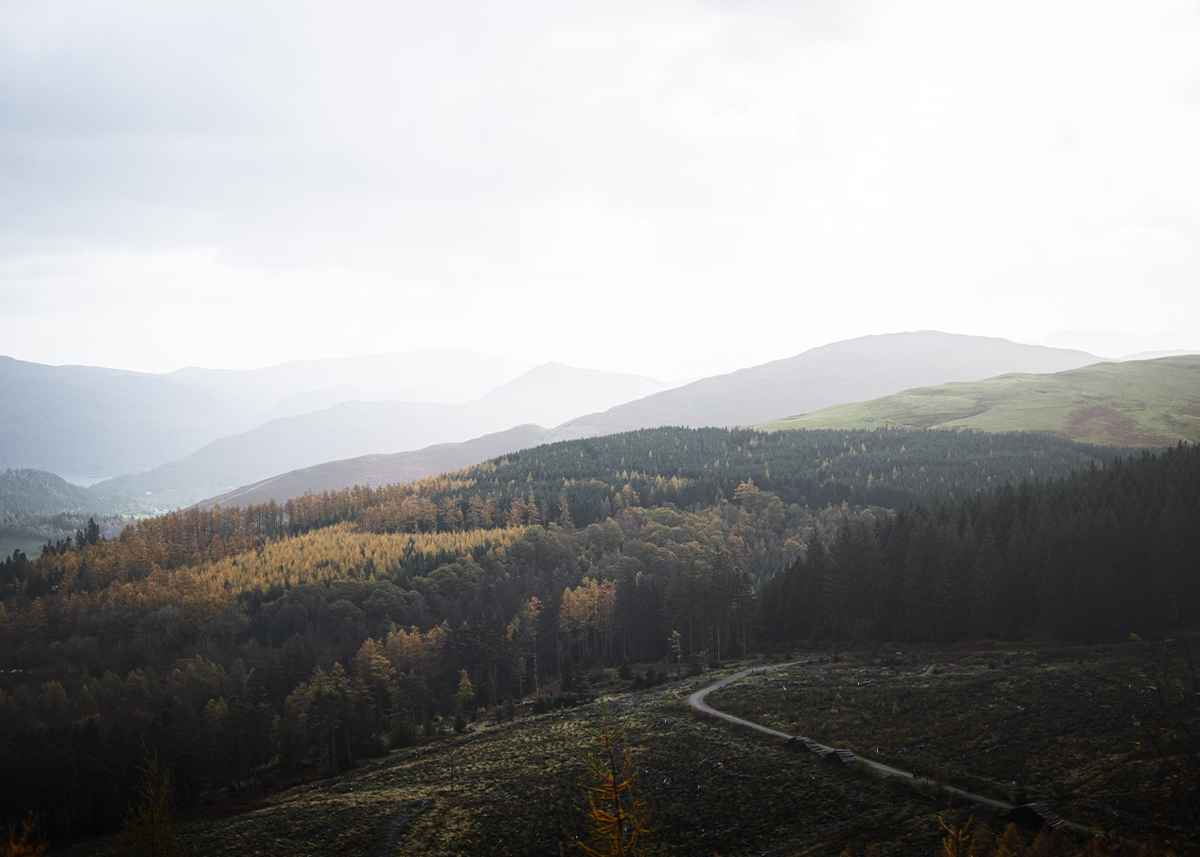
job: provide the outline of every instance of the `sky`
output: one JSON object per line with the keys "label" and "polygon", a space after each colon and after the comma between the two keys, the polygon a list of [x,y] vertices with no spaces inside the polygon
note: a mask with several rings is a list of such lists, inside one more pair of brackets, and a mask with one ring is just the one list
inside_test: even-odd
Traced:
{"label": "sky", "polygon": [[185,365],[243,369],[289,360],[450,347],[669,377],[727,371],[859,335],[926,329],[1130,351],[1200,347],[1200,2],[1175,0],[954,2],[950,0],[712,0],[639,2],[290,2],[8,0],[0,6],[0,354],[48,364],[80,363],[162,373]]}

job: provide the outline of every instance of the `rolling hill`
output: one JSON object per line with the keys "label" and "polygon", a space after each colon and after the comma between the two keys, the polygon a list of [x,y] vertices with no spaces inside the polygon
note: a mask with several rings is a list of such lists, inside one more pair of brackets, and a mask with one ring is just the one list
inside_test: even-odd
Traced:
{"label": "rolling hill", "polygon": [[461,349],[432,349],[426,350],[384,353],[366,356],[289,361],[271,366],[245,370],[218,370],[190,367],[167,374],[165,378],[193,386],[238,394],[250,393],[273,402],[300,394],[317,394],[324,407],[350,400],[388,400],[459,403],[475,399],[532,368],[532,364],[491,354]]}
{"label": "rolling hill", "polygon": [[511,452],[574,437],[559,430],[526,424],[459,443],[437,444],[418,450],[388,454],[376,454],[329,462],[295,470],[201,501],[198,505],[205,509],[218,504],[223,506],[265,503],[273,499],[281,501],[310,492],[317,493],[340,490],[353,485],[376,487],[413,481],[433,474],[456,471]]}
{"label": "rolling hill", "polygon": [[492,355],[460,350],[437,350],[311,361],[296,361],[253,370],[184,369],[160,375],[89,366],[50,366],[0,356],[0,468],[46,470],[81,482],[146,471],[184,457],[221,438],[244,432],[275,418],[301,414],[354,399],[441,402],[465,402],[517,377],[529,365]]}
{"label": "rolling hill", "polygon": [[[574,368],[552,363],[534,368],[477,400],[463,404],[397,402],[344,402],[315,412],[274,420],[247,432],[220,439],[187,456],[144,473],[116,478],[92,486],[102,496],[130,497],[165,494],[167,505],[188,504],[269,478],[277,491],[287,482],[270,478],[320,464],[371,455],[373,461],[363,467],[356,463],[347,464],[347,478],[360,479],[366,473],[380,471],[380,456],[463,442],[541,420],[556,424],[575,414],[607,406],[662,389],[663,383],[648,378]],[[494,438],[468,448],[486,450],[482,458],[463,459],[460,453],[428,454],[390,462],[385,470],[397,482],[430,474],[425,468],[450,461],[453,467],[462,467],[515,448],[496,448]],[[524,430],[513,437],[537,436],[531,443],[543,443],[552,436]],[[552,438],[581,437],[586,431],[569,427]],[[300,490],[336,487],[322,480]]]}
{"label": "rolling hill", "polygon": [[767,430],[803,428],[912,428],[967,429],[990,432],[1031,431],[1094,444],[1161,447],[1181,441],[1200,442],[1200,354],[1150,360],[1098,364],[1052,374],[1010,374],[977,382],[944,384],[908,390],[868,401],[841,405],[761,424]]}
{"label": "rolling hill", "polygon": [[[170,508],[271,479],[275,491],[299,482],[319,491],[353,484],[367,474],[407,479],[470,464],[508,450],[495,450],[494,439],[455,449],[452,445],[531,423],[559,429],[534,441],[599,435],[661,425],[718,426],[751,425],[787,413],[805,413],[834,404],[859,401],[929,384],[980,379],[1011,372],[1052,372],[1094,363],[1098,358],[1082,352],[1016,344],[1005,340],[923,331],[864,337],[814,348],[793,357],[667,389],[651,379],[545,364],[514,378],[512,362],[460,351],[419,352],[330,361],[295,362],[244,372],[186,369],[162,377],[80,367],[48,367],[5,360],[5,423],[0,425],[6,458],[0,466],[33,467],[63,474],[126,474],[93,486],[97,496],[141,499]],[[379,396],[430,393],[424,385],[442,386],[441,401],[378,401]],[[499,379],[484,395],[463,404],[446,401],[447,390],[461,393]],[[327,463],[319,472],[285,480],[281,475]],[[383,461],[382,457],[405,452],[406,458]],[[408,454],[438,446],[439,453]],[[368,454],[370,462],[346,462]],[[487,453],[471,461],[475,448]]]}
{"label": "rolling hill", "polygon": [[709,426],[755,425],[783,414],[804,413],[837,404],[860,401],[919,386],[956,381],[979,380],[1010,372],[1054,372],[1096,363],[1101,359],[1084,352],[1018,344],[1002,339],[921,331],[862,337],[813,348],[798,355],[724,375],[707,378],[570,421],[570,425],[600,434],[666,425]]}
{"label": "rolling hill", "polygon": [[[1095,363],[1099,359],[1082,352],[1016,344],[1005,340],[927,331],[863,337],[813,349],[797,356],[659,392],[559,424],[555,430],[530,431],[528,427],[461,444],[437,444],[436,452],[427,450],[336,461],[268,478],[205,502],[263,502],[272,498],[281,501],[309,490],[337,490],[367,480],[373,485],[412,479],[475,464],[505,452],[555,440],[595,436],[666,425],[725,426],[752,424],[802,406],[818,407],[836,401],[856,401],[935,379],[982,378],[1013,371],[1033,370],[1050,371]],[[553,378],[562,373],[549,363],[480,400],[485,403],[501,395],[526,396],[530,377],[537,372]],[[507,437],[517,445],[499,448]],[[570,392],[569,383],[559,383],[559,389]]]}
{"label": "rolling hill", "polygon": [[0,356],[0,468],[47,470],[61,475],[105,476],[144,469],[178,458],[226,434],[244,430],[256,424],[255,412],[259,407],[252,397],[223,391],[196,388],[162,376],[95,367],[42,365]]}
{"label": "rolling hill", "polygon": [[114,509],[102,502],[85,488],[69,483],[50,472],[29,469],[13,470],[0,471],[0,520],[23,515],[52,515],[65,512],[77,514],[107,514],[124,509]]}

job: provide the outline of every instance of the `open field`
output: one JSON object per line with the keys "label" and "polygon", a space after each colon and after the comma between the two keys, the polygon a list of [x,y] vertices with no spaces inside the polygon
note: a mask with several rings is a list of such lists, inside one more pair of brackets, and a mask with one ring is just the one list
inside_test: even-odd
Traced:
{"label": "open field", "polygon": [[9,557],[17,550],[24,552],[30,559],[38,557],[45,543],[44,539],[40,540],[30,537],[0,537],[0,561]]}
{"label": "open field", "polygon": [[959,382],[909,390],[869,401],[841,405],[765,423],[763,429],[935,428],[999,432],[1025,431],[1048,434],[1087,443],[1121,446],[1170,446],[1181,440],[1193,443],[1200,441],[1200,356],[1192,355],[1123,363],[1104,363],[1048,375],[1011,374],[976,382]]}
{"label": "open field", "polygon": [[1157,697],[1149,688],[1151,671],[1164,653],[1162,646],[1143,644],[1080,647],[1036,646],[1024,643],[843,653],[818,657],[811,663],[758,673],[709,695],[708,702],[720,710],[832,746],[851,749],[860,756],[1010,803],[1043,802],[1069,820],[1138,838],[1149,836],[1155,812],[1164,808],[1163,773],[1156,763],[1136,754],[1138,739],[1156,716]]}
{"label": "open field", "polygon": [[[600,707],[594,704],[538,716],[524,717],[367,761],[349,775],[307,784],[272,795],[241,815],[180,822],[179,829],[196,852],[235,855],[299,855],[558,854],[572,836],[586,833],[579,811],[584,775],[581,753],[602,721]],[[936,805],[906,785],[898,786],[787,750],[782,743],[700,716],[685,705],[686,694],[727,673],[707,673],[701,677],[609,700],[610,711],[627,729],[650,814],[652,854],[836,854],[849,845],[858,854],[871,842],[884,843],[882,854],[912,854],[936,848],[941,838]],[[71,848],[71,855],[112,854],[113,840],[97,840]]]}

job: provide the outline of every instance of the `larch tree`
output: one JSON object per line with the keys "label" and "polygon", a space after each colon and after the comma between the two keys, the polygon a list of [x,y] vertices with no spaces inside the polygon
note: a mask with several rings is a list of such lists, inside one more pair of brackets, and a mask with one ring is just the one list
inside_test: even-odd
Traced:
{"label": "larch tree", "polygon": [[590,826],[590,843],[577,839],[572,844],[590,857],[636,857],[646,854],[642,839],[648,833],[645,802],[637,790],[636,771],[632,755],[624,745],[627,737],[623,729],[613,725],[605,707],[601,729],[595,734],[583,759],[587,772],[587,780],[584,784],[586,803],[582,810]]}
{"label": "larch tree", "polygon": [[160,764],[156,754],[149,754],[140,769],[140,779],[135,791],[137,800],[126,817],[120,835],[118,850],[119,857],[174,857],[183,853],[182,844],[173,827],[173,799],[170,772]]}

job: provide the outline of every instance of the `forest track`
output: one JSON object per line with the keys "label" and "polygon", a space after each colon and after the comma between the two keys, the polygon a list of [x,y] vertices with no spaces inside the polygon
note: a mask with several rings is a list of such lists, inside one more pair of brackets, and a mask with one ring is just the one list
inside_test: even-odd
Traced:
{"label": "forest track", "polygon": [[[688,698],[688,704],[699,711],[739,725],[745,726],[789,742],[797,742],[818,753],[846,755],[887,776],[894,776],[909,780],[915,785],[929,786],[970,801],[1008,812],[1016,808],[1014,805],[929,779],[919,777],[914,773],[857,756],[847,749],[830,747],[803,736],[793,735],[717,710],[704,701],[709,693],[753,673],[803,664],[810,662],[806,660],[748,668],[735,673],[715,683],[694,692]],[[1093,834],[1098,833],[1089,827],[1063,819],[1062,825],[1080,833]]]}

